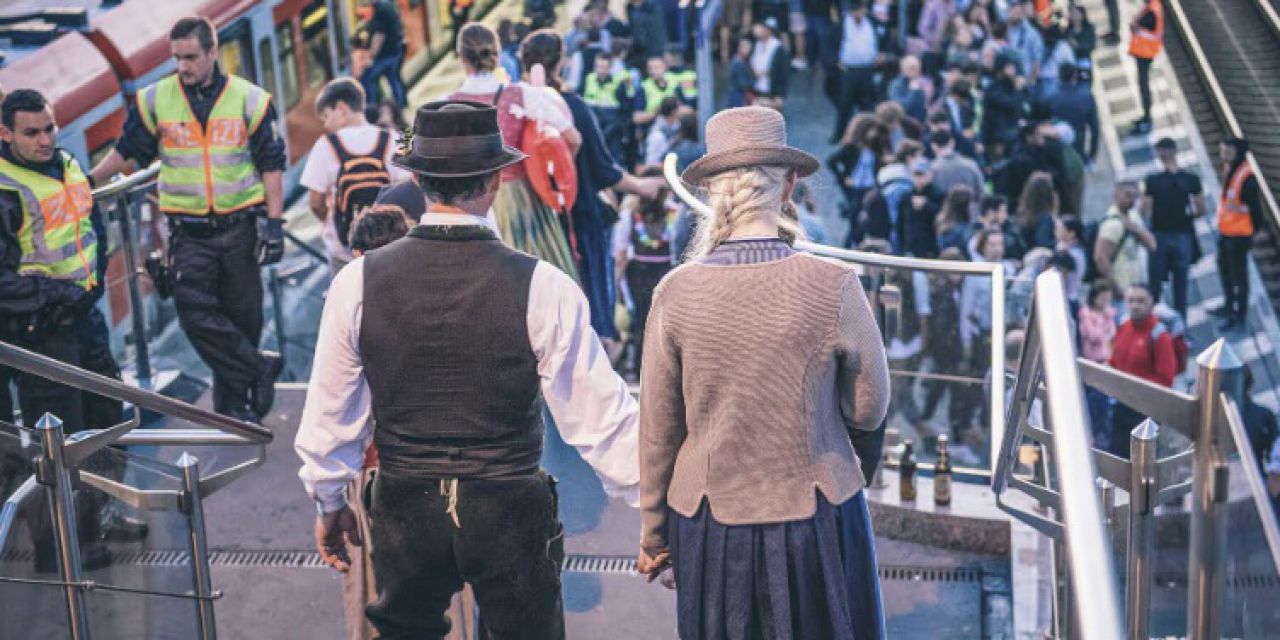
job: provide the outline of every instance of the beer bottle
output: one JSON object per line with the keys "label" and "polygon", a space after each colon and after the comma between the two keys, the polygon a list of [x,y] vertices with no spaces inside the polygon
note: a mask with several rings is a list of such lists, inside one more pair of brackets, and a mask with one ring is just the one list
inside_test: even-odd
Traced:
{"label": "beer bottle", "polygon": [[938,436],[937,447],[937,459],[935,464],[934,485],[934,501],[936,505],[943,506],[949,505],[951,501],[952,477],[952,469],[949,457],[948,446],[948,437],[944,434]]}
{"label": "beer bottle", "polygon": [[904,502],[915,500],[917,495],[916,486],[916,476],[917,464],[913,455],[913,442],[910,438],[903,441],[904,448],[899,461],[900,491],[900,500]]}

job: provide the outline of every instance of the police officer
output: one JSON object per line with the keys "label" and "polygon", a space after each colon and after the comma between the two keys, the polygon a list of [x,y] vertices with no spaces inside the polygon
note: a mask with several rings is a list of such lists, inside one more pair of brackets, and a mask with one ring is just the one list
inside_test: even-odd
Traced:
{"label": "police officer", "polygon": [[[258,265],[279,262],[283,252],[283,194],[284,144],[275,131],[276,115],[267,92],[240,77],[226,76],[218,67],[217,35],[208,19],[190,16],[176,22],[168,37],[178,72],[138,92],[121,137],[113,151],[90,173],[99,182],[121,170],[130,160],[144,167],[158,156],[162,166],[159,178],[159,208],[168,217],[172,238],[170,250],[176,276],[174,292],[179,321],[196,350],[214,372],[214,410],[243,420],[256,421],[268,412],[274,399],[273,383],[280,370],[279,355],[257,350],[263,323],[262,285]],[[267,220],[261,236],[256,222],[265,209]]]}
{"label": "police officer", "polygon": [[1258,181],[1247,158],[1248,146],[1244,139],[1230,138],[1220,143],[1219,158],[1223,165],[1222,190],[1217,211],[1219,236],[1217,256],[1218,268],[1224,295],[1224,305],[1209,312],[1226,320],[1218,329],[1224,332],[1240,329],[1245,326],[1249,297],[1248,258],[1257,224],[1256,219],[1262,210],[1261,197]]}
{"label": "police officer", "polygon": [[[28,350],[100,375],[120,379],[120,370],[111,353],[107,323],[96,305],[102,294],[106,260],[104,224],[92,198],[90,183],[73,156],[55,146],[58,130],[51,107],[39,92],[23,89],[11,92],[0,105],[0,310],[4,336]],[[112,427],[122,421],[122,402],[64,386],[38,376],[16,372],[18,399],[24,422],[31,427],[45,412],[58,417],[67,433]],[[89,497],[77,501],[77,521],[86,567],[99,567],[110,562],[110,554],[101,543],[100,511],[106,502],[101,494],[92,491]],[[146,534],[145,524],[112,513],[105,522],[113,540],[137,539]],[[51,572],[56,566],[53,546],[46,522],[36,528],[36,569]],[[117,476],[121,470],[105,463],[92,471]]]}
{"label": "police officer", "polygon": [[603,51],[596,55],[593,64],[594,70],[585,77],[583,84],[583,100],[589,106],[599,125],[601,133],[612,156],[630,166],[628,150],[633,146],[633,128],[631,122],[632,88],[630,74],[623,72],[615,73],[613,69],[615,58],[611,52]]}

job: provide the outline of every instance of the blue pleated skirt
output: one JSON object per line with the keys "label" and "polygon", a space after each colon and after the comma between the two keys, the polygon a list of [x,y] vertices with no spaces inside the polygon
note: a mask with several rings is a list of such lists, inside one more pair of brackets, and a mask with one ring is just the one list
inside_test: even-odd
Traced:
{"label": "blue pleated skirt", "polygon": [[706,499],[691,519],[672,512],[668,536],[677,589],[678,634],[682,640],[874,640],[885,638],[884,623],[871,521],[863,492],[835,507],[818,492],[816,513],[809,519],[781,523],[727,526],[713,520]]}

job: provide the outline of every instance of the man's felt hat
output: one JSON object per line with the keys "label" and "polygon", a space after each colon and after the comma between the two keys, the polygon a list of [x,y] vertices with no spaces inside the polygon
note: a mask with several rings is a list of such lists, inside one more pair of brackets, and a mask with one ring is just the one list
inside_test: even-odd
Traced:
{"label": "man's felt hat", "polygon": [[518,149],[505,145],[498,124],[496,107],[484,103],[455,100],[429,102],[418,109],[415,118],[412,137],[402,143],[401,151],[392,158],[392,164],[422,175],[447,178],[478,176],[494,172],[523,161],[526,155]]}

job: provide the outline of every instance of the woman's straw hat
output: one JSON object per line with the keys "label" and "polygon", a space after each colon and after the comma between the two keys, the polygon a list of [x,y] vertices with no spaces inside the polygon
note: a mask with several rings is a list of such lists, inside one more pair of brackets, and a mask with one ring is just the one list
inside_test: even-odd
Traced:
{"label": "woman's straw hat", "polygon": [[784,166],[794,169],[800,178],[808,176],[818,171],[819,163],[816,157],[786,144],[786,125],[782,114],[772,109],[752,106],[725,110],[712,117],[706,124],[707,154],[688,166],[682,175],[684,182],[698,184],[710,176],[737,168],[757,166]]}

